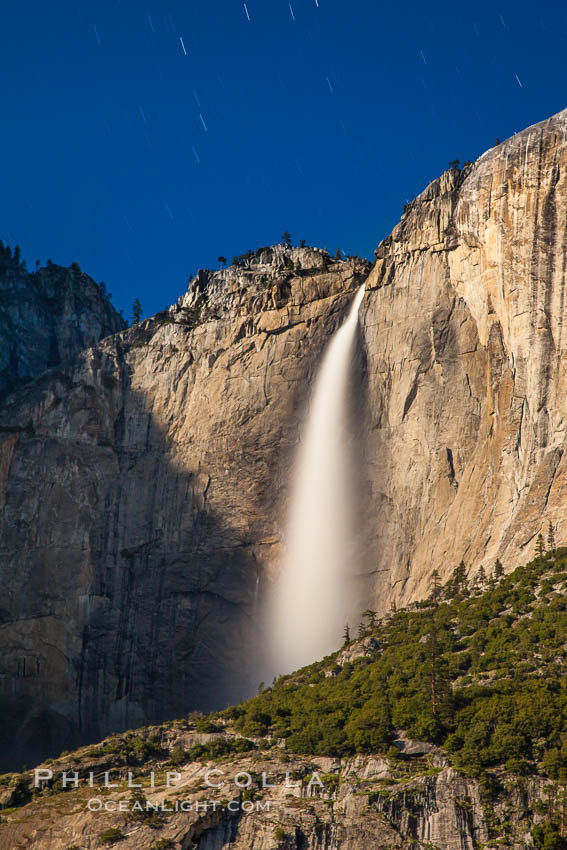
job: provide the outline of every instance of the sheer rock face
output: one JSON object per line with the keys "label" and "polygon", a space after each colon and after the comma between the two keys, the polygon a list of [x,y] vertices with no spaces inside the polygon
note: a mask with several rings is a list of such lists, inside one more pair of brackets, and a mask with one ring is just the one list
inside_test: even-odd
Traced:
{"label": "sheer rock face", "polygon": [[238,267],[198,274],[176,306],[91,348],[63,370],[51,370],[13,395],[3,407],[0,424],[1,584],[0,610],[2,751],[6,763],[31,762],[78,740],[220,704],[254,691],[258,683],[258,632],[263,592],[278,565],[289,468],[302,408],[323,347],[344,316],[355,289],[367,278],[367,294],[361,307],[361,407],[366,567],[374,583],[366,603],[383,611],[391,601],[406,603],[429,593],[431,573],[436,567],[444,578],[463,557],[471,574],[499,557],[508,569],[532,555],[537,534],[553,521],[557,540],[566,540],[564,436],[566,420],[564,314],[567,202],[567,111],[529,129],[483,155],[474,165],[447,171],[410,204],[392,235],[378,246],[375,266],[356,260],[334,262],[315,248],[266,248],[242,258]]}
{"label": "sheer rock face", "polygon": [[107,732],[186,713],[191,708],[209,709],[257,691],[260,603],[267,575],[277,562],[280,508],[290,448],[296,443],[299,409],[319,352],[340,321],[355,289],[369,273],[368,261],[330,262],[316,249],[282,249],[260,252],[255,262],[212,275],[200,273],[179,305],[84,352],[69,369],[49,372],[11,397],[2,414],[0,469],[2,473],[0,641],[3,648],[0,681],[4,739],[0,748],[6,764],[30,763],[77,740],[96,739]]}
{"label": "sheer rock face", "polygon": [[0,263],[0,397],[12,390],[23,381],[33,379],[47,368],[69,363],[78,352],[125,327],[125,323],[93,280],[77,268],[65,268],[52,263],[30,275],[20,264],[2,259]]}
{"label": "sheer rock face", "polygon": [[474,165],[444,173],[413,202],[391,236],[378,247],[376,263],[369,277],[364,329],[372,423],[369,428],[368,455],[375,510],[376,548],[380,562],[393,569],[389,578],[392,596],[406,602],[428,593],[431,572],[436,566],[444,578],[462,557],[473,575],[482,563],[491,567],[497,556],[510,569],[533,555],[537,535],[553,522],[557,541],[567,540],[567,516],[564,509],[566,478],[565,458],[567,337],[562,333],[565,310],[567,246],[567,114],[566,110],[485,153]]}

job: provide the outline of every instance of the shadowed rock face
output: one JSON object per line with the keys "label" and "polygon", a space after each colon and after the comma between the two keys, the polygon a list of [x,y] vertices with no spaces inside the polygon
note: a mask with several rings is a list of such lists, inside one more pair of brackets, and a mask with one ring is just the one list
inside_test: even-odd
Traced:
{"label": "shadowed rock face", "polygon": [[47,368],[69,363],[78,352],[125,327],[125,323],[95,282],[77,267],[65,268],[51,263],[32,274],[28,273],[22,265],[0,251],[0,397],[15,389],[21,382],[35,378]]}
{"label": "shadowed rock face", "polygon": [[361,308],[360,405],[365,498],[361,503],[370,582],[368,605],[383,610],[393,599],[406,603],[427,594],[433,568],[445,577],[462,557],[472,573],[499,556],[507,570],[533,553],[536,535],[552,520],[558,540],[566,540],[564,443],[566,417],[564,315],[567,202],[567,113],[561,113],[484,154],[473,166],[446,172],[411,204],[391,236],[380,244],[372,271],[364,261],[329,262],[321,251],[279,246],[260,250],[224,272],[200,272],[175,307],[90,349],[64,369],[52,370],[13,395],[4,406],[0,424],[1,587],[0,614],[1,676],[5,764],[34,760],[76,741],[232,700],[255,691],[259,677],[259,600],[279,561],[282,511],[299,417],[321,350],[343,317],[355,289],[367,277],[367,294]]}

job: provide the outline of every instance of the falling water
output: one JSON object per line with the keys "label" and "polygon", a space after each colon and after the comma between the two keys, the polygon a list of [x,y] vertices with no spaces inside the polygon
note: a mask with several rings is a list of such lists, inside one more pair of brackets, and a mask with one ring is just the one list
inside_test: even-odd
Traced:
{"label": "falling water", "polygon": [[281,574],[273,595],[271,627],[275,670],[279,673],[289,672],[324,656],[339,646],[344,625],[353,609],[354,595],[349,577],[353,572],[356,493],[353,484],[353,462],[349,451],[348,430],[348,404],[352,358],[360,305],[364,295],[364,285],[357,292],[346,320],[334,335],[325,354],[315,385],[298,455],[295,476],[292,486],[287,530],[286,553]]}

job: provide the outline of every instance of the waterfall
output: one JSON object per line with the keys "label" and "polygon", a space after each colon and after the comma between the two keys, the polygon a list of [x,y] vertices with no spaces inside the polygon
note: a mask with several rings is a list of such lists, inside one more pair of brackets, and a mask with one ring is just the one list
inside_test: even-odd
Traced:
{"label": "waterfall", "polygon": [[362,285],[356,294],[346,320],[331,339],[315,382],[307,418],[300,443],[292,486],[287,528],[285,555],[280,576],[273,593],[270,624],[274,669],[279,673],[286,673],[319,659],[338,648],[344,627],[354,608],[354,594],[349,576],[353,574],[355,551],[355,519],[357,495],[354,485],[353,465],[348,438],[348,405],[353,352],[359,308],[365,292]]}

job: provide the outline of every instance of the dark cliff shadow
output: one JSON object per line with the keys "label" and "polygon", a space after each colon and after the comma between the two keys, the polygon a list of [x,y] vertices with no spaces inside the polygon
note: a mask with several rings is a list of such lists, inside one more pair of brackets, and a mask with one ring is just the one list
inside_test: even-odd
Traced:
{"label": "dark cliff shadow", "polygon": [[[185,469],[174,459],[170,438],[153,417],[146,399],[130,387],[128,369],[119,348],[115,359],[96,352],[99,385],[95,391],[62,372],[51,372],[12,398],[2,414],[2,449],[9,453],[2,514],[2,554],[0,568],[4,597],[0,604],[0,729],[0,770],[14,770],[117,731],[180,717],[192,710],[210,711],[255,694],[262,641],[257,618],[257,579],[259,567],[252,547],[229,515],[221,519],[208,504],[212,483],[206,468]],[[57,432],[57,407],[63,424]]]}

